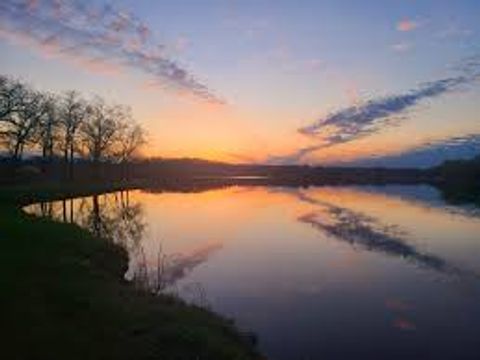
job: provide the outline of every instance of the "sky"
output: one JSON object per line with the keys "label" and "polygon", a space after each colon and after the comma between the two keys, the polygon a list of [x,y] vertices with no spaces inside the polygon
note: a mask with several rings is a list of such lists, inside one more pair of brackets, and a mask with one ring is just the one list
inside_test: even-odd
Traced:
{"label": "sky", "polygon": [[480,151],[480,22],[480,2],[476,0],[197,0],[121,0],[108,2],[103,0],[1,0],[0,8],[0,73],[24,79],[38,89],[59,92],[74,88],[89,97],[97,94],[112,102],[131,106],[134,115],[149,131],[149,143],[144,151],[147,156],[176,157],[197,157],[220,161],[283,164],[337,164],[366,163],[370,160],[408,158],[402,165],[419,165],[418,159],[411,154],[430,153],[420,159],[425,166],[450,156],[469,156]]}

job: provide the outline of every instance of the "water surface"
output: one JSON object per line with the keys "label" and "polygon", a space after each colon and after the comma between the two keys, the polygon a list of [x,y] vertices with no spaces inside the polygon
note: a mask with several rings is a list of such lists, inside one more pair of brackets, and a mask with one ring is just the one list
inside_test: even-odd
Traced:
{"label": "water surface", "polygon": [[447,205],[435,189],[425,186],[339,187],[282,188],[277,187],[235,186],[199,192],[174,193],[138,190],[27,206],[26,211],[74,222],[106,238],[122,243],[130,252],[130,267],[126,277],[148,286],[154,291],[168,291],[234,319],[239,326],[257,334],[261,350],[271,359],[480,359],[480,218],[475,210]]}

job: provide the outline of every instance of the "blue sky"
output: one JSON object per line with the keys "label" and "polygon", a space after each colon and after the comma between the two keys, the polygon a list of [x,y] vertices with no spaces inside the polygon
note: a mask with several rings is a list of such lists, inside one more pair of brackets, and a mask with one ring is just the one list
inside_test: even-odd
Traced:
{"label": "blue sky", "polygon": [[[259,161],[292,159],[291,155],[306,147],[316,149],[294,161],[309,163],[337,162],[424,147],[428,142],[480,133],[478,117],[480,91],[476,75],[442,94],[426,98],[375,123],[378,129],[368,135],[327,146],[320,146],[330,134],[305,134],[298,131],[351,107],[359,108],[369,101],[380,102],[387,97],[408,94],[429,82],[465,75],[466,60],[480,55],[480,1],[391,0],[387,1],[281,0],[236,0],[119,1],[5,0],[0,7],[0,44],[2,73],[23,78],[39,88],[57,91],[75,88],[89,95],[96,92],[111,101],[132,105],[135,116],[150,129],[151,155],[174,156],[197,156],[230,161],[246,160]],[[117,37],[102,48],[97,44],[85,45],[78,40],[93,36],[90,26],[104,35],[112,35],[111,21],[128,18],[128,25],[118,31]],[[109,5],[105,17],[86,21],[86,14],[94,14]],[[147,62],[137,57],[153,51],[156,55]],[[120,52],[131,46],[131,38],[135,38],[135,53]],[[344,121],[339,131],[345,130],[345,121],[365,121],[357,116]],[[61,32],[66,27],[75,27],[76,33]],[[73,44],[77,50],[69,53],[64,48]],[[144,34],[142,28],[148,29],[148,38],[139,40]]]}

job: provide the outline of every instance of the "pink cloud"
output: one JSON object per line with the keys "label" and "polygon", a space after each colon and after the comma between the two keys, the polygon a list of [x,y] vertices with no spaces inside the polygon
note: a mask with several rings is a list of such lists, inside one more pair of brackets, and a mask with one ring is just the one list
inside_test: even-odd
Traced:
{"label": "pink cloud", "polygon": [[312,59],[307,59],[305,62],[306,67],[310,70],[315,71],[321,70],[325,68],[326,64],[324,60],[317,58],[310,58]]}
{"label": "pink cloud", "polygon": [[0,35],[18,44],[32,48],[45,56],[55,56],[72,62],[96,73],[117,74],[120,69],[134,69],[146,75],[154,82],[159,82],[166,85],[163,89],[176,92],[187,92],[203,101],[223,103],[206,85],[200,82],[178,61],[162,50],[166,45],[155,43],[149,28],[139,19],[129,12],[117,9],[112,5],[83,1],[43,0],[27,0],[23,3],[15,0],[1,0],[0,5]]}
{"label": "pink cloud", "polygon": [[25,34],[12,32],[7,29],[3,29],[0,25],[0,37],[12,43],[20,45],[38,52],[42,56],[46,58],[59,58],[80,68],[85,71],[100,75],[117,76],[123,73],[122,66],[113,63],[99,57],[91,57],[83,55],[74,49],[64,49],[58,37],[54,35],[48,37],[40,42],[34,40]]}
{"label": "pink cloud", "polygon": [[143,43],[145,43],[151,35],[151,32],[149,28],[144,24],[140,24],[137,28],[137,31],[140,38]]}
{"label": "pink cloud", "polygon": [[180,53],[185,52],[183,51],[187,50],[191,43],[189,39],[185,36],[179,36],[175,41],[173,45],[175,52]]}
{"label": "pink cloud", "polygon": [[414,30],[419,27],[419,23],[412,20],[406,19],[405,19],[398,22],[396,28],[399,31],[404,32],[408,32]]}
{"label": "pink cloud", "polygon": [[37,0],[27,0],[25,3],[25,5],[27,9],[28,12],[32,12],[36,11],[39,5],[39,1]]}
{"label": "pink cloud", "polygon": [[89,58],[75,57],[71,57],[70,61],[80,67],[89,72],[94,73],[101,75],[112,76],[118,76],[123,74],[123,68],[119,65],[113,64],[103,59],[99,58]]}

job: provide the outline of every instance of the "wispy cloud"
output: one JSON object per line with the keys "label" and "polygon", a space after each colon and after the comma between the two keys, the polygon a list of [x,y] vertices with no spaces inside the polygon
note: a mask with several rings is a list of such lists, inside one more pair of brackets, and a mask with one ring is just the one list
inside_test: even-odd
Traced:
{"label": "wispy cloud", "polygon": [[465,135],[455,136],[444,139],[438,139],[425,142],[418,150],[428,149],[432,149],[434,148],[440,151],[443,149],[448,149],[456,147],[471,146],[475,148],[480,149],[480,134],[467,134]]}
{"label": "wispy cloud", "polygon": [[472,36],[474,33],[474,31],[468,28],[463,27],[456,24],[449,24],[446,28],[440,31],[436,34],[437,37],[443,40],[443,39],[454,38],[464,38]]}
{"label": "wispy cloud", "polygon": [[426,141],[412,148],[386,155],[374,155],[353,160],[348,162],[342,163],[342,165],[353,166],[396,167],[430,167],[438,165],[446,160],[457,159],[466,159],[474,157],[480,153],[480,134],[476,133],[468,134]]}
{"label": "wispy cloud", "polygon": [[152,81],[162,85],[162,87],[189,93],[208,101],[217,103],[222,102],[208,87],[199,81],[177,61],[169,56],[165,45],[156,43],[151,30],[145,23],[131,13],[120,10],[109,4],[98,5],[98,2],[74,0],[2,0],[0,4],[0,36],[7,37],[11,40],[28,40],[39,49],[66,58],[82,58],[86,63],[101,64],[104,68],[108,63],[112,68],[119,66],[135,69],[149,76]]}
{"label": "wispy cloud", "polygon": [[391,47],[392,50],[399,53],[403,53],[408,51],[412,49],[413,46],[412,43],[403,41],[393,44]]}
{"label": "wispy cloud", "polygon": [[460,85],[467,83],[472,79],[462,76],[446,78],[423,84],[418,87],[403,94],[393,95],[377,99],[370,100],[358,106],[354,106],[339,110],[324,117],[307,126],[299,129],[299,132],[306,135],[322,135],[327,145],[331,145],[348,141],[376,132],[386,124],[392,122],[396,117],[424,100],[436,97],[448,92],[452,91]]}
{"label": "wispy cloud", "polygon": [[291,164],[295,164],[301,162],[306,156],[319,150],[325,147],[321,144],[319,145],[314,145],[301,148],[293,152],[286,155],[272,155],[268,156],[265,162],[269,164],[278,165]]}
{"label": "wispy cloud", "polygon": [[324,148],[353,141],[379,132],[386,127],[396,124],[407,118],[406,113],[420,103],[458,90],[464,86],[472,83],[480,79],[480,56],[474,56],[464,60],[460,66],[458,75],[444,78],[421,84],[417,87],[401,94],[396,94],[367,101],[358,105],[350,106],[331,113],[297,130],[300,134],[308,136],[316,140],[315,144],[301,148],[285,156],[272,156],[267,160],[272,163],[283,163],[298,162],[310,154]]}

